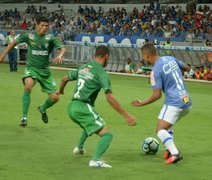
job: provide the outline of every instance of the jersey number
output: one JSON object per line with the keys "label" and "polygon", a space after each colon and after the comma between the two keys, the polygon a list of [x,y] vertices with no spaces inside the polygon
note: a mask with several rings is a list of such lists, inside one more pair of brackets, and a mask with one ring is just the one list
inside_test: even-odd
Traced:
{"label": "jersey number", "polygon": [[[182,79],[180,77],[178,72],[177,71],[173,71],[172,74],[177,85],[178,90],[180,91],[185,90]],[[189,102],[189,97],[187,96],[183,96],[182,99],[185,104]]]}
{"label": "jersey number", "polygon": [[80,91],[83,87],[85,83],[85,80],[80,78],[81,79],[78,79],[77,87],[78,85],[77,90],[78,91],[74,94],[74,98],[80,98]]}
{"label": "jersey number", "polygon": [[172,74],[174,78],[177,85],[178,90],[180,90],[180,91],[184,89],[183,81],[182,80],[179,75],[177,71],[173,71]]}

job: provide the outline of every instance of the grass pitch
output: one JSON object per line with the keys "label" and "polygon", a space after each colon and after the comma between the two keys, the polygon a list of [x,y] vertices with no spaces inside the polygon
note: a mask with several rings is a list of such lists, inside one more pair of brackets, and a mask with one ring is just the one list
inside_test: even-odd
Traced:
{"label": "grass pitch", "polygon": [[[49,122],[47,125],[42,122],[37,107],[44,102],[48,95],[41,93],[39,83],[34,88],[31,97],[31,104],[29,114],[28,128],[22,128],[19,126],[22,108],[21,101],[23,91],[22,78],[24,66],[19,66],[18,73],[10,73],[9,68],[7,64],[0,64],[0,117],[0,180],[85,180],[89,179],[94,180],[134,180],[138,179],[155,180],[173,179],[178,180],[188,179],[197,180],[204,180],[211,179],[212,175],[211,167],[212,163],[212,111],[211,107],[212,93],[212,84],[208,84],[193,82],[185,82],[192,98],[193,104],[193,108],[189,115],[184,118],[174,126],[175,138],[176,145],[180,150],[184,158],[182,163],[171,165],[165,165],[162,157],[165,150],[161,143],[158,155],[144,155],[141,151],[141,144],[144,138],[151,136],[156,138],[155,129],[158,114],[163,104],[163,98],[159,101],[144,107],[137,108],[130,105],[131,100],[139,98],[144,99],[150,96],[152,92],[150,85],[147,78],[122,76],[118,75],[110,75],[114,95],[126,109],[137,117],[138,121],[138,125],[134,127],[130,127],[125,123],[123,118],[105,101],[104,93],[101,92],[96,102],[96,106],[98,111],[106,121],[108,126],[114,137],[110,147],[103,159],[114,167],[111,169],[94,169],[88,167],[88,163],[94,151],[99,138],[95,135],[89,138],[86,143],[86,147],[87,153],[83,156],[77,156],[72,153],[72,150],[76,144],[81,133],[81,129],[69,119],[66,110],[73,92],[74,83],[69,83],[66,88],[65,93],[57,104],[48,110]],[[60,70],[51,70],[59,86],[60,79],[68,72]]]}

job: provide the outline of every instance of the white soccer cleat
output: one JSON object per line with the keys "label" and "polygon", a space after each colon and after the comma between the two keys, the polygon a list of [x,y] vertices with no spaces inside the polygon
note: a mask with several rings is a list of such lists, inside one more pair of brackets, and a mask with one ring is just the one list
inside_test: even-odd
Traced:
{"label": "white soccer cleat", "polygon": [[97,161],[91,160],[89,163],[89,167],[100,168],[112,168],[112,166],[108,164],[107,164],[104,162],[99,160]]}
{"label": "white soccer cleat", "polygon": [[85,153],[85,149],[81,149],[77,147],[76,146],[73,150],[73,153],[76,154],[83,155]]}

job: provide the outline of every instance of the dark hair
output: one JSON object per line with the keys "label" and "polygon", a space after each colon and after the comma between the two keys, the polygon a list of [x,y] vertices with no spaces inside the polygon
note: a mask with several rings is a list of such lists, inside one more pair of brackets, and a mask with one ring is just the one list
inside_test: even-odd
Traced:
{"label": "dark hair", "polygon": [[49,23],[49,19],[43,16],[39,16],[39,18],[38,16],[36,20],[37,24],[41,24],[39,23],[44,22]]}
{"label": "dark hair", "polygon": [[101,45],[96,48],[95,56],[98,57],[103,57],[107,54],[109,54],[109,48],[103,45]]}
{"label": "dark hair", "polygon": [[149,54],[153,55],[157,55],[157,51],[153,43],[146,43],[146,44],[142,46],[141,51],[145,51],[146,52]]}

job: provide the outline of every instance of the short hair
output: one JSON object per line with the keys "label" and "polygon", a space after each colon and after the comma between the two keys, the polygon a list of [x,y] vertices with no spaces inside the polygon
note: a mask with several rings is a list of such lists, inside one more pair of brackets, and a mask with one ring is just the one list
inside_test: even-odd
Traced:
{"label": "short hair", "polygon": [[153,43],[146,43],[146,44],[142,46],[141,51],[144,51],[151,55],[157,55],[157,51]]}
{"label": "short hair", "polygon": [[96,48],[95,56],[98,57],[103,57],[107,54],[109,54],[109,48],[103,45],[101,45]]}
{"label": "short hair", "polygon": [[49,19],[48,18],[43,16],[39,16],[39,18],[38,16],[36,20],[37,24],[41,24],[39,23],[44,22],[49,23]]}

